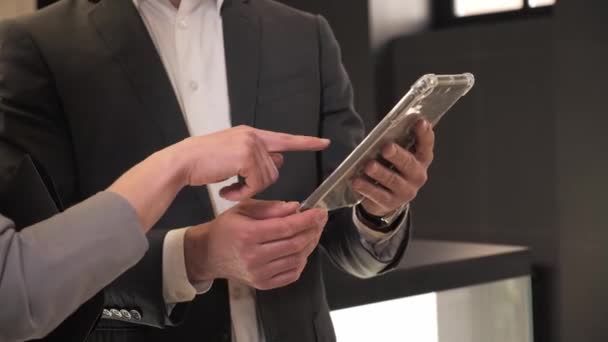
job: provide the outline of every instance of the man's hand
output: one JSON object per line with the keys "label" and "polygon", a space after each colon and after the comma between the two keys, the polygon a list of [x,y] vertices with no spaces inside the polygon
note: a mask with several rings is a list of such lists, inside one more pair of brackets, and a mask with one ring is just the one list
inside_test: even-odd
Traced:
{"label": "man's hand", "polygon": [[379,184],[374,184],[361,176],[353,180],[353,188],[365,197],[361,204],[367,213],[381,217],[393,213],[403,205],[412,201],[416,196],[419,190],[427,182],[427,171],[433,159],[434,135],[431,125],[425,121],[420,121],[415,128],[416,139],[415,152],[410,152],[393,143],[385,146],[382,151],[382,156],[392,167],[387,167],[376,161],[372,161],[365,167],[365,174]]}
{"label": "man's hand", "polygon": [[232,201],[237,201],[251,197],[274,183],[278,177],[278,169],[283,163],[281,152],[292,151],[318,151],[329,147],[330,140],[314,137],[293,135],[262,130],[246,126],[239,126],[209,135],[189,138],[177,145],[177,153],[185,158],[186,185],[201,185],[219,182],[234,176],[240,176],[245,182],[233,184],[221,190],[221,196]]}
{"label": "man's hand", "polygon": [[236,280],[261,290],[271,289],[285,286],[298,280],[307,262],[308,257],[316,247],[328,218],[327,211],[320,209],[313,209],[300,213],[296,212],[299,206],[297,202],[271,202],[252,200],[247,200],[225,212],[213,221],[191,228],[186,232],[184,250],[189,281],[196,283],[221,278]]}

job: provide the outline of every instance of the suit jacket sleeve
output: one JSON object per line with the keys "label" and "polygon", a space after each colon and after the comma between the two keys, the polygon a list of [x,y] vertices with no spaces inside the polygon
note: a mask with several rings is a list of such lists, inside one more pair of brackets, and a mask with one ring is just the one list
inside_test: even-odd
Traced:
{"label": "suit jacket sleeve", "polygon": [[125,199],[113,193],[104,192],[60,214],[18,232],[12,226],[12,222],[0,215],[0,299],[4,309],[0,310],[0,321],[4,323],[0,333],[0,340],[20,340],[43,337],[56,327],[82,304],[143,257],[148,245],[135,212]]}
{"label": "suit jacket sleeve", "polygon": [[[324,178],[328,176],[362,139],[364,134],[363,122],[354,109],[353,98],[353,90],[347,74],[341,62],[341,56],[338,44],[327,21],[323,17],[318,17],[322,87],[322,136],[331,139],[332,143],[329,149],[321,154],[321,173]],[[380,260],[364,247],[359,233],[353,222],[351,208],[333,211],[330,215],[329,221],[321,240],[321,244],[334,264],[346,272],[358,277],[365,278],[373,276],[391,269],[402,259],[410,235],[404,233],[405,237],[392,261]],[[409,216],[399,229],[407,229],[411,231]]]}
{"label": "suit jacket sleeve", "polygon": [[[62,106],[62,102],[56,90],[52,73],[32,36],[27,29],[27,23],[20,20],[13,20],[0,23],[0,174],[13,166],[14,159],[4,157],[6,150],[16,150],[30,155],[49,186],[56,190],[59,206],[64,208],[82,200],[76,180],[78,175],[69,126]],[[106,307],[141,311],[142,318],[139,323],[161,327],[165,325],[166,311],[162,291],[162,248],[165,231],[154,231],[147,235],[149,242],[149,249],[142,261],[107,288],[104,297]]]}

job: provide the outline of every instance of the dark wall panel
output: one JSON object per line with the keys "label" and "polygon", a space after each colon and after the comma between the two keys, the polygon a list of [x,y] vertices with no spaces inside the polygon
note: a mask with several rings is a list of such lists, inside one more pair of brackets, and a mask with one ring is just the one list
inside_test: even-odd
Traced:
{"label": "dark wall panel", "polygon": [[55,2],[57,2],[57,0],[38,0],[38,8],[42,8],[51,4]]}
{"label": "dark wall panel", "polygon": [[474,89],[446,115],[436,130],[437,138],[436,159],[430,172],[430,181],[420,194],[415,204],[416,237],[526,245],[532,246],[535,265],[534,294],[536,340],[549,341],[552,337],[549,325],[554,306],[554,283],[558,243],[556,216],[555,126],[553,95],[554,91],[553,22],[551,18],[537,18],[533,20],[511,21],[493,25],[471,26],[435,32],[400,39],[393,44],[394,87],[392,97],[394,102],[408,89],[412,82],[424,73],[447,73],[474,72],[477,81]]}
{"label": "dark wall panel", "polygon": [[556,13],[557,26],[556,37],[557,74],[556,110],[557,162],[559,187],[560,261],[560,297],[562,302],[558,324],[562,341],[608,341],[608,290],[608,212],[607,208],[608,202],[608,98],[606,94],[608,75],[608,37],[607,32],[608,2],[599,0],[560,0]]}

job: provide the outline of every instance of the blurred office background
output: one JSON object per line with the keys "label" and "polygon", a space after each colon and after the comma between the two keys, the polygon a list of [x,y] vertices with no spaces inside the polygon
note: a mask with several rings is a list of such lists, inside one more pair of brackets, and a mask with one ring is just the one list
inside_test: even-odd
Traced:
{"label": "blurred office background", "polygon": [[344,49],[344,59],[355,84],[358,108],[371,121],[378,119],[390,108],[419,76],[425,73],[456,73],[468,71],[475,74],[477,82],[471,93],[460,101],[437,127],[436,160],[430,172],[430,181],[414,204],[415,236],[419,238],[525,245],[532,247],[533,265],[534,333],[535,341],[608,341],[608,266],[608,194],[608,115],[606,89],[608,71],[608,2],[581,0],[353,0],[335,1],[313,0],[285,0],[292,5],[328,16]]}
{"label": "blurred office background", "polygon": [[0,0],[0,20],[28,13],[35,9],[37,5],[37,0]]}
{"label": "blurred office background", "polygon": [[[414,205],[417,238],[531,246],[533,261],[534,336],[536,341],[608,341],[608,195],[608,117],[606,87],[608,76],[608,2],[598,0],[391,0],[281,0],[286,4],[325,16],[331,24],[343,48],[343,58],[355,86],[357,107],[369,126],[374,125],[421,74],[473,72],[477,80],[476,86],[437,127],[436,159],[430,174],[430,181]],[[54,1],[0,0],[0,18],[20,14]]]}

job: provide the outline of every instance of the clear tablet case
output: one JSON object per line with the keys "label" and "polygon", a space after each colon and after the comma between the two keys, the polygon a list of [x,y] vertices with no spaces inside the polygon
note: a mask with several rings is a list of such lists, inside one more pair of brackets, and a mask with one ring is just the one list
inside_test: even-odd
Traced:
{"label": "clear tablet case", "polygon": [[386,116],[339,166],[301,205],[301,209],[308,209],[317,207],[332,210],[355,205],[361,201],[361,195],[353,191],[351,187],[351,180],[360,174],[368,161],[380,158],[380,151],[388,142],[395,142],[409,150],[415,144],[415,138],[413,134],[413,127],[419,119],[426,119],[434,126],[447,111],[474,86],[474,76],[469,73],[455,75],[443,75],[427,74],[417,80],[408,92]]}

